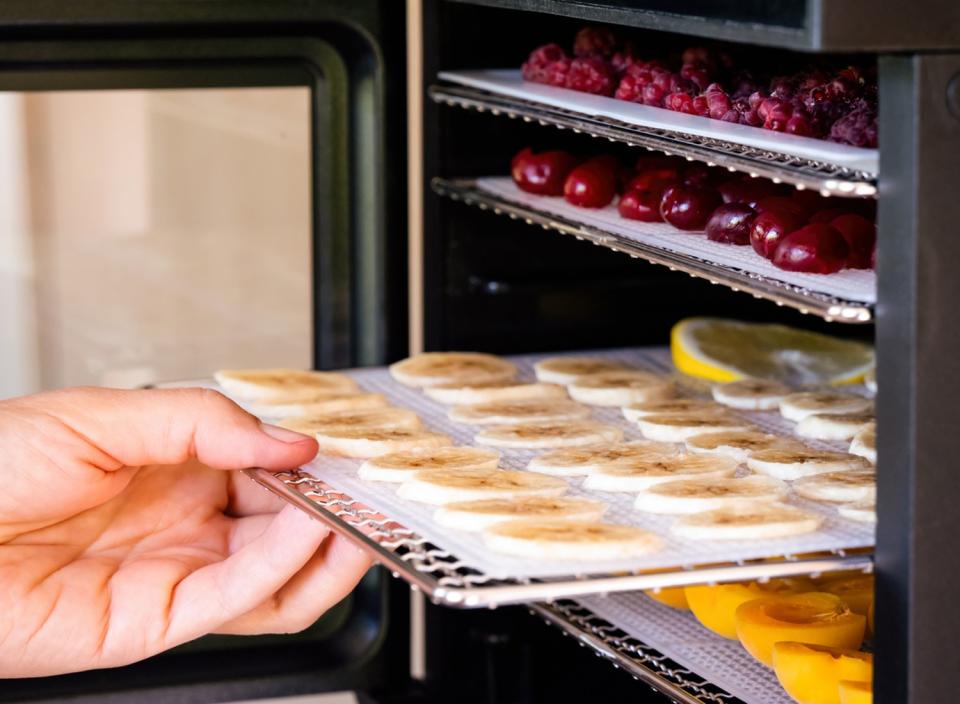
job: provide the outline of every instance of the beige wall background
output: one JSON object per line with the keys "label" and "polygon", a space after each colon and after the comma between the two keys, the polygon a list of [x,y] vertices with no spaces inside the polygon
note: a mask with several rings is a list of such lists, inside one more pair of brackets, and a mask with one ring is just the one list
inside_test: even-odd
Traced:
{"label": "beige wall background", "polygon": [[309,366],[311,361],[309,92],[305,88],[0,94],[0,397],[77,384],[129,387],[160,381],[201,377],[224,366]]}

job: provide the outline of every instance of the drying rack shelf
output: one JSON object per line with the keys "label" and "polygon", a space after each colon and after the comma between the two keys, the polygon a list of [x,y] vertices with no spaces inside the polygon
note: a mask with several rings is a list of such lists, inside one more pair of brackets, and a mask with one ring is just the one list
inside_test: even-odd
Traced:
{"label": "drying rack shelf", "polygon": [[592,612],[589,608],[571,600],[563,600],[550,604],[535,604],[530,607],[532,613],[544,619],[547,624],[557,627],[565,634],[574,638],[581,646],[589,648],[597,655],[679,704],[745,704],[741,700],[674,661],[669,657]]}
{"label": "drying rack shelf", "polygon": [[672,251],[627,238],[621,235],[539,208],[511,200],[479,188],[475,180],[434,178],[431,185],[434,191],[440,195],[474,206],[564,234],[684,273],[785,306],[832,321],[851,323],[867,323],[873,320],[873,304],[839,298],[794,285],[759,274],[725,266],[690,255]]}
{"label": "drying rack shelf", "polygon": [[804,558],[788,555],[764,560],[746,560],[719,566],[687,566],[667,571],[609,574],[576,574],[564,577],[529,579],[496,579],[467,566],[452,553],[433,544],[416,532],[362,504],[346,493],[305,472],[298,470],[276,473],[253,467],[244,471],[255,481],[357,544],[395,576],[406,580],[413,589],[421,591],[435,603],[462,608],[493,607],[501,605],[554,600],[582,596],[695,584],[755,580],[849,569],[872,570],[872,553],[836,550],[824,557]]}
{"label": "drying rack shelf", "polygon": [[572,131],[611,141],[662,152],[747,174],[818,191],[826,195],[853,197],[875,196],[877,192],[877,174],[786,153],[740,144],[715,137],[705,136],[621,121],[607,116],[583,113],[531,100],[462,85],[442,83],[431,86],[427,94],[435,102],[465,109],[493,114]]}

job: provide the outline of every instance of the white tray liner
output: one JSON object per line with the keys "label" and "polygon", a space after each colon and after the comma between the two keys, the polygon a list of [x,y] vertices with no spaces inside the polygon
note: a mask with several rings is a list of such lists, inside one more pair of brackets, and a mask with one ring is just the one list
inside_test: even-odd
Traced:
{"label": "white tray liner", "polygon": [[598,228],[640,243],[754,274],[836,298],[875,305],[877,285],[875,271],[848,269],[828,275],[789,272],[778,268],[755,252],[751,246],[739,246],[712,242],[701,232],[685,232],[665,223],[651,223],[627,220],[620,217],[615,203],[602,209],[592,209],[573,206],[560,197],[533,195],[520,190],[510,177],[484,177],[476,180],[477,188],[509,201]]}
{"label": "white tray liner", "polygon": [[640,127],[648,127],[720,140],[873,174],[879,172],[879,150],[863,148],[809,137],[804,137],[682,113],[603,96],[525,81],[519,69],[485,69],[464,71],[443,71],[438,74],[439,79],[523,100],[533,101],[584,115],[609,118]]}
{"label": "white tray liner", "polygon": [[[776,540],[699,542],[678,538],[670,533],[671,517],[642,513],[633,509],[634,493],[587,492],[580,489],[581,477],[570,480],[570,495],[598,498],[609,504],[605,519],[611,522],[635,525],[657,533],[666,541],[661,551],[641,558],[602,562],[536,561],[495,554],[486,549],[479,534],[455,530],[436,524],[432,518],[435,507],[399,498],[396,494],[397,483],[367,482],[358,478],[357,469],[362,461],[355,459],[320,455],[304,469],[361,502],[417,532],[432,543],[452,553],[464,564],[497,579],[510,578],[566,577],[581,574],[594,574],[767,557],[816,551],[870,546],[874,544],[874,528],[839,518],[834,509],[797,499],[793,502],[826,516],[821,530],[808,535]],[[476,428],[447,420],[447,407],[433,401],[417,389],[403,386],[393,380],[385,368],[355,370],[348,372],[364,389],[385,394],[394,405],[415,410],[428,428],[451,435],[457,445],[471,445]],[[638,367],[664,373],[674,373],[668,350],[658,348],[581,352],[564,354],[590,354],[623,361]],[[627,440],[643,439],[636,426],[624,420],[618,408],[593,410],[595,420],[623,427]],[[747,413],[753,423],[770,432],[788,433],[792,425],[775,413]],[[521,470],[536,451],[504,450],[501,466]],[[551,354],[510,357],[520,367],[522,379],[534,379],[532,363]],[[707,388],[693,380],[683,382],[691,392]],[[844,446],[813,442],[815,446],[839,448]]]}
{"label": "white tray liner", "polygon": [[792,704],[792,699],[784,692],[772,670],[764,666],[747,653],[738,641],[726,639],[709,631],[698,622],[691,612],[678,610],[654,601],[641,592],[625,592],[604,597],[594,596],[576,598],[577,602],[637,639],[657,650],[701,677],[748,704]]}

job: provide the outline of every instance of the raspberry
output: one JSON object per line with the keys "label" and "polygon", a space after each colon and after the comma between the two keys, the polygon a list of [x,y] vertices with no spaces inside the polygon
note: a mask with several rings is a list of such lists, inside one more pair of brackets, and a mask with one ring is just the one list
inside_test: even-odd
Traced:
{"label": "raspberry", "polygon": [[613,96],[616,84],[613,68],[602,58],[598,56],[576,58],[572,61],[566,76],[566,87],[578,91],[602,95]]}
{"label": "raspberry", "polygon": [[707,67],[701,64],[684,64],[681,69],[680,75],[684,78],[694,83],[700,91],[704,90],[711,82],[711,75]]}
{"label": "raspberry", "polygon": [[[763,125],[765,129],[777,131],[785,131],[789,120],[792,116],[793,110],[792,106],[788,103],[774,99],[769,99],[777,103],[767,110]],[[762,116],[763,111],[759,111]],[[765,101],[764,105],[768,104]]]}
{"label": "raspberry", "polygon": [[658,107],[662,107],[663,99],[667,92],[655,83],[646,85],[643,89],[642,98],[643,104]]}
{"label": "raspberry", "polygon": [[709,117],[710,113],[708,100],[704,95],[694,97],[692,105],[692,113],[700,116]]}
{"label": "raspberry", "polygon": [[642,102],[642,91],[647,84],[641,83],[639,79],[628,72],[621,78],[615,93],[614,97],[618,99],[633,102]]}
{"label": "raspberry", "polygon": [[829,140],[860,147],[875,148],[877,144],[878,127],[876,110],[869,106],[865,105],[855,109],[845,116],[836,121],[832,126],[829,133]]}
{"label": "raspberry", "polygon": [[617,47],[617,38],[609,28],[595,26],[582,28],[576,35],[573,46],[573,52],[576,57],[583,57],[593,55],[599,55],[605,57],[609,57],[613,55]]}
{"label": "raspberry", "polygon": [[522,67],[522,75],[524,80],[552,85],[564,86],[566,78],[566,70],[570,63],[563,49],[558,44],[548,44],[537,48],[530,55]]}
{"label": "raspberry", "polygon": [[682,92],[676,92],[668,94],[663,102],[663,107],[678,112],[692,112],[693,99],[689,94]]}
{"label": "raspberry", "polygon": [[748,104],[751,110],[758,110],[761,103],[769,97],[764,91],[757,90],[748,96]]}
{"label": "raspberry", "polygon": [[795,113],[787,120],[784,131],[788,133],[803,136],[812,136],[813,132],[808,118],[803,113]]}
{"label": "raspberry", "polygon": [[635,45],[632,42],[626,41],[622,49],[614,53],[610,60],[612,66],[618,74],[622,74],[634,64],[638,62],[637,54]]}
{"label": "raspberry", "polygon": [[720,90],[708,91],[704,94],[707,102],[710,117],[716,119],[721,119],[726,113],[732,109],[731,101],[724,91]]}
{"label": "raspberry", "polygon": [[741,122],[744,124],[755,127],[759,127],[763,125],[763,119],[760,117],[758,112],[754,110],[750,110],[741,114]]}
{"label": "raspberry", "polygon": [[736,110],[731,109],[722,115],[719,119],[723,121],[734,123],[739,123],[741,120],[741,113]]}

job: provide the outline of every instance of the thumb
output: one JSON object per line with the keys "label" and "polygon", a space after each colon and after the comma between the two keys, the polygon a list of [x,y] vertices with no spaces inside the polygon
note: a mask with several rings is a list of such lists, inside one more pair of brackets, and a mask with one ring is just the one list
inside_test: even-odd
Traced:
{"label": "thumb", "polygon": [[218,392],[207,389],[144,390],[126,391],[91,388],[78,388],[42,394],[29,399],[40,410],[68,427],[85,440],[95,454],[88,459],[102,469],[113,470],[124,466],[163,465],[179,464],[194,458],[211,467],[222,469],[261,467],[269,469],[287,469],[309,462],[317,453],[317,441],[302,434],[272,425],[264,424]]}

